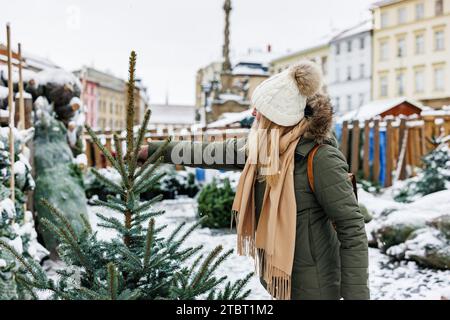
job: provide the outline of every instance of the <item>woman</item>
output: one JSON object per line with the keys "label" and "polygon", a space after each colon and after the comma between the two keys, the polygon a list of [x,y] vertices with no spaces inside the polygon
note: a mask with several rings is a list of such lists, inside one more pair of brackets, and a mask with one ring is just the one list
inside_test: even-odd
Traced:
{"label": "woman", "polygon": [[[195,142],[171,142],[163,154],[163,162],[167,162],[209,168],[242,170],[232,210],[236,213],[239,254],[252,256],[256,261],[255,265],[263,285],[275,299],[369,299],[368,278],[368,248],[363,216],[360,212],[348,174],[348,166],[331,133],[332,109],[328,96],[318,92],[321,87],[321,74],[316,65],[310,62],[302,63],[268,79],[256,88],[252,97],[256,120],[247,141],[233,139],[222,142],[205,143]],[[307,174],[308,156],[315,149],[313,161],[313,186],[309,183]],[[153,142],[141,151],[141,156],[144,160],[157,149],[161,143]]]}

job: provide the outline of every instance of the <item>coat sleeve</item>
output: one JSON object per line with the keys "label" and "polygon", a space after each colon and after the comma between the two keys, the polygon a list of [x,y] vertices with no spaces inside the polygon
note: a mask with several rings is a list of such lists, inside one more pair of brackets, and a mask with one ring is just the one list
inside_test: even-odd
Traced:
{"label": "coat sleeve", "polygon": [[364,218],[360,211],[357,200],[354,194],[352,185],[348,175],[348,166],[343,155],[337,148],[328,145],[324,145],[319,149],[314,159],[314,180],[317,200],[327,215],[335,224],[338,238],[340,242],[341,276],[341,294],[344,299],[353,299],[364,300],[370,298],[368,283],[368,242],[364,222]]}
{"label": "coat sleeve", "polygon": [[[231,138],[224,141],[216,142],[202,142],[180,141],[170,142],[162,154],[162,162],[167,163],[207,169],[230,170],[242,170],[245,164],[246,159],[245,152],[243,148],[245,144],[246,139]],[[160,141],[148,143],[148,152],[149,156],[155,152],[164,142]]]}

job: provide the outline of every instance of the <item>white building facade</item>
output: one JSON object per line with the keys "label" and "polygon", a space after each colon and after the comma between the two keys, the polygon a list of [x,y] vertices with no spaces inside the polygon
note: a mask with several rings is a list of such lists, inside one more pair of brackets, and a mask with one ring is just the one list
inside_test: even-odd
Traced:
{"label": "white building facade", "polygon": [[330,41],[329,70],[329,77],[328,92],[332,100],[335,111],[337,115],[341,115],[352,110],[354,110],[371,101],[372,83],[372,21],[366,21],[342,32]]}

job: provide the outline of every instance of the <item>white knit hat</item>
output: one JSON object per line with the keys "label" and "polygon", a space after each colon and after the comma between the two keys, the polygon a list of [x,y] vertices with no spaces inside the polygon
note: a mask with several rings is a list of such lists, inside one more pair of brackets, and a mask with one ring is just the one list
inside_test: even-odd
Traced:
{"label": "white knit hat", "polygon": [[292,126],[297,124],[304,116],[307,98],[313,96],[321,89],[322,83],[322,75],[319,67],[314,63],[310,61],[303,61],[295,65],[280,73],[271,77],[260,84],[254,91],[252,97],[252,104],[260,113],[273,122],[282,126]]}

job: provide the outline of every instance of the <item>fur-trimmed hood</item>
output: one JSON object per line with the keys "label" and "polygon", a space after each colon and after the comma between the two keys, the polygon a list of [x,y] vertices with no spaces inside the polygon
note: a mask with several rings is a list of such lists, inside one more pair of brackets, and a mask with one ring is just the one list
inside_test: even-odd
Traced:
{"label": "fur-trimmed hood", "polygon": [[313,96],[307,99],[307,105],[305,111],[305,118],[308,123],[308,127],[304,136],[305,138],[313,140],[317,143],[320,144],[324,143],[325,140],[329,140],[332,136],[333,112],[333,108],[330,99],[328,95],[323,93],[318,93]]}

